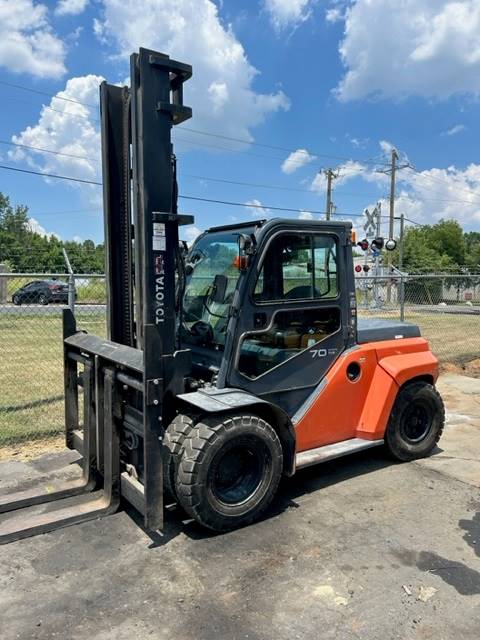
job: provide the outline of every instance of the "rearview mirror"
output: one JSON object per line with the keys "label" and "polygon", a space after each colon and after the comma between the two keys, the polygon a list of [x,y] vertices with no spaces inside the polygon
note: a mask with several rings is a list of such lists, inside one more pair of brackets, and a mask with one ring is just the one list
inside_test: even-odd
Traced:
{"label": "rearview mirror", "polygon": [[228,284],[228,277],[222,274],[217,274],[214,279],[214,280],[210,296],[209,297],[211,301],[220,304],[224,303]]}

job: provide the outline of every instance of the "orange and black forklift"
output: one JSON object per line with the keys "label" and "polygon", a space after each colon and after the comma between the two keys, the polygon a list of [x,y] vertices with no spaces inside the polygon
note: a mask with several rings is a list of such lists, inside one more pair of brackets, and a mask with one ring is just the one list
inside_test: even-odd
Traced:
{"label": "orange and black forklift", "polygon": [[191,110],[183,104],[183,85],[191,76],[191,67],[144,48],[131,57],[131,88],[103,83],[100,87],[107,292],[107,340],[78,330],[70,309],[63,310],[66,446],[82,453],[83,477],[0,496],[0,541],[4,543],[116,512],[123,499],[143,514],[146,529],[162,529],[164,500],[176,501],[193,518],[212,530],[225,531],[257,520],[272,501],[281,478],[310,465],[382,444],[395,459],[406,461],[428,455],[436,445],[444,425],[444,406],[435,386],[439,365],[415,324],[357,319],[351,226],[348,222],[272,219],[212,228],[203,233],[188,251],[179,241],[179,225],[193,223],[193,218],[177,212],[176,162],[171,142],[171,128],[191,117]]}

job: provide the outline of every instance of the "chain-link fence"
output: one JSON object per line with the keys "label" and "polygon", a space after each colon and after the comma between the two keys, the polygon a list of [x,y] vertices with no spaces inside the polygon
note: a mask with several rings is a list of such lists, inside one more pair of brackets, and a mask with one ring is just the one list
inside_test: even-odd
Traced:
{"label": "chain-link fence", "polygon": [[360,317],[378,317],[402,320],[419,325],[423,336],[428,339],[432,350],[441,362],[464,362],[480,358],[480,275],[427,275],[383,277],[361,276],[356,279],[358,312]]}
{"label": "chain-link fence", "polygon": [[[103,275],[75,275],[72,282],[66,274],[0,274],[0,448],[25,442],[44,441],[61,433],[64,425],[63,402],[62,307],[73,303],[78,326],[97,335],[105,335],[106,306],[105,279]],[[480,358],[480,276],[448,275],[449,276],[425,275],[410,277],[373,277],[361,276],[356,279],[359,317],[379,317],[403,320],[418,324],[424,336],[429,339],[433,352],[444,362],[463,362]],[[74,284],[74,298],[69,300],[69,286]]]}
{"label": "chain-link fence", "polygon": [[[63,395],[62,308],[73,303],[78,327],[98,335],[105,335],[106,306],[105,279],[103,275],[79,275],[69,282],[69,276],[64,274],[0,274],[0,448],[25,441],[49,439],[60,433],[64,429]],[[69,292],[69,285],[74,285],[73,298]]]}

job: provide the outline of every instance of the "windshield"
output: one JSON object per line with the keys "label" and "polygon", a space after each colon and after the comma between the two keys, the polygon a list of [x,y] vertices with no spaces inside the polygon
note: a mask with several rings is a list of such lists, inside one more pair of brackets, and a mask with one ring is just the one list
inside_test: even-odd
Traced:
{"label": "windshield", "polygon": [[[208,233],[196,242],[186,259],[186,284],[183,303],[183,311],[184,327],[199,343],[217,348],[224,348],[229,309],[240,273],[237,265],[238,261],[238,231],[223,231]],[[215,276],[224,276],[225,293],[222,302],[212,300]]]}

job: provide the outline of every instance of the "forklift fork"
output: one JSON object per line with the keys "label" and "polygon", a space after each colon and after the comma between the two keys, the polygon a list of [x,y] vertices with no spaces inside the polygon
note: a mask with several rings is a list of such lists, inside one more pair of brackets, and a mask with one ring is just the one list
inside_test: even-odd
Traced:
{"label": "forklift fork", "polygon": [[[85,361],[81,385],[84,389],[84,415],[82,477],[62,482],[47,481],[39,487],[0,496],[0,514],[11,511],[70,497],[91,491],[95,488],[95,472],[94,465],[96,454],[96,428],[94,416],[92,416],[94,384],[92,372],[92,365],[90,361]],[[75,395],[75,399],[70,398],[70,402],[66,402],[66,407],[76,406],[78,402],[78,390],[73,388],[72,373],[77,386],[76,362],[71,361],[66,364],[66,379],[69,379],[67,394]],[[75,413],[75,422],[78,422],[78,417]],[[69,438],[69,433],[67,429],[67,445]],[[75,436],[79,433],[77,428]]]}
{"label": "forklift fork", "polygon": [[[115,373],[113,369],[105,369],[103,373],[103,402],[97,404],[103,405],[103,416],[98,416],[103,428],[103,488],[92,492],[95,486],[94,471],[92,463],[95,438],[95,420],[93,415],[90,391],[94,387],[93,368],[91,362],[87,362],[85,368],[84,386],[86,411],[85,416],[83,476],[80,480],[66,483],[50,491],[47,484],[42,491],[26,491],[4,497],[1,504],[2,512],[9,512],[0,520],[0,545],[41,533],[46,533],[55,529],[86,521],[115,512],[119,506],[120,496],[120,464],[119,439],[113,416],[115,399]],[[54,508],[49,509],[50,502]]]}

